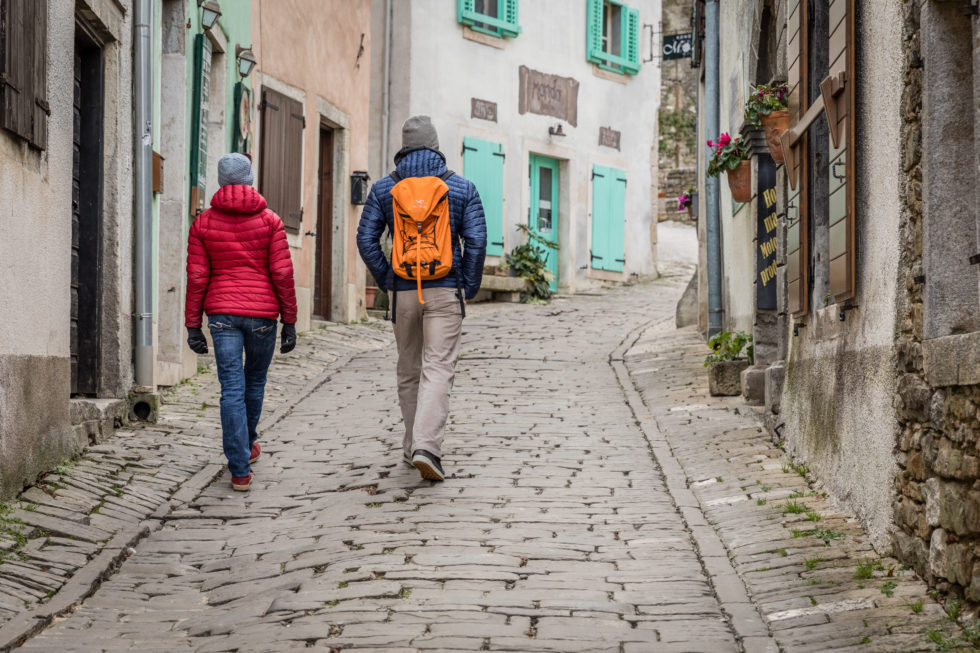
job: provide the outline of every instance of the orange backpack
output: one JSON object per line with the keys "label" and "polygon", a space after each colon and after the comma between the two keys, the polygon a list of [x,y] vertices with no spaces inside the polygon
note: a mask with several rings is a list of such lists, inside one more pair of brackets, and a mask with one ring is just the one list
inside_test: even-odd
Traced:
{"label": "orange backpack", "polygon": [[455,173],[448,171],[439,177],[411,177],[403,179],[394,172],[391,176],[397,182],[391,191],[392,197],[393,229],[392,264],[395,274],[402,278],[417,281],[419,303],[425,304],[422,298],[422,281],[444,278],[448,275],[453,265],[452,233],[450,224],[449,189],[445,181]]}

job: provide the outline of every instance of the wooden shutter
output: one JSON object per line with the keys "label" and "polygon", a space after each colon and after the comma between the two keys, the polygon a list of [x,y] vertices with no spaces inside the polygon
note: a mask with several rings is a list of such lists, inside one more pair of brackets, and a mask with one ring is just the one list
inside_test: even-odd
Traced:
{"label": "wooden shutter", "polygon": [[260,171],[260,191],[266,199],[269,208],[279,215],[288,230],[298,232],[302,223],[302,169],[303,135],[305,124],[302,104],[271,89],[262,88],[262,137]]}
{"label": "wooden shutter", "polygon": [[464,175],[476,186],[485,212],[488,243],[486,253],[491,256],[502,256],[504,249],[503,226],[503,189],[504,155],[500,144],[469,137],[464,137],[463,156]]}
{"label": "wooden shutter", "polygon": [[[808,216],[806,204],[805,178],[802,169],[805,158],[806,138],[796,147],[790,149],[784,163],[791,181],[791,192],[786,211],[787,237],[787,271],[786,275],[788,310],[792,315],[802,315],[808,311]],[[788,15],[787,24],[787,55],[789,60],[787,82],[789,90],[788,101],[791,125],[795,125],[802,117],[806,109],[807,39],[804,27],[806,19],[806,6],[799,0],[789,0],[787,8]]]}
{"label": "wooden shutter", "polygon": [[639,72],[641,64],[640,61],[640,33],[639,10],[634,8],[624,6],[622,9],[623,13],[623,24],[625,32],[624,37],[622,41],[625,45],[625,55],[626,63],[622,65],[624,72],[630,74],[635,74]]}
{"label": "wooden shutter", "polygon": [[503,18],[506,24],[500,28],[503,36],[514,37],[518,36],[521,30],[519,23],[519,0],[497,0],[503,3]]}
{"label": "wooden shutter", "polygon": [[[36,0],[3,0],[0,4],[0,24],[2,24],[3,54],[0,72],[0,126],[14,133],[42,149],[46,146],[46,75],[47,12],[46,3]],[[39,82],[40,77],[40,96],[37,96],[35,87]],[[36,105],[39,98],[43,104]]]}
{"label": "wooden shutter", "polygon": [[854,91],[854,21],[853,0],[833,0],[829,12],[829,74],[820,84],[830,131],[829,180],[829,291],[837,303],[854,298],[856,290],[856,257],[854,201]]}
{"label": "wooden shutter", "polygon": [[592,213],[592,245],[590,254],[592,268],[615,272],[622,272],[625,264],[625,214],[626,180],[625,171],[604,166],[594,165],[592,175],[593,194]]}
{"label": "wooden shutter", "polygon": [[588,0],[587,11],[587,22],[586,45],[587,60],[596,63],[603,63],[605,55],[602,46],[603,25],[604,17],[604,0]]}

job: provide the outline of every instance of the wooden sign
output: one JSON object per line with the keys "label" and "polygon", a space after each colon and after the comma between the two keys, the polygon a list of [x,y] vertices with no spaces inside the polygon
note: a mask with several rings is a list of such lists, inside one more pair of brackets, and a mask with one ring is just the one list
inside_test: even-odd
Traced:
{"label": "wooden sign", "polygon": [[756,286],[757,294],[757,309],[768,310],[775,310],[777,306],[776,257],[778,233],[777,197],[776,186],[776,166],[770,155],[767,153],[758,155],[757,160],[757,274]]}
{"label": "wooden sign", "polygon": [[519,113],[524,114],[528,112],[555,117],[567,122],[572,126],[577,126],[577,101],[579,82],[573,78],[547,74],[530,69],[522,65],[519,69],[520,80],[519,91]]}
{"label": "wooden sign", "polygon": [[475,98],[471,98],[471,117],[488,121],[497,122],[497,103]]}
{"label": "wooden sign", "polygon": [[612,148],[620,151],[621,132],[605,127],[600,127],[599,134],[599,145]]}

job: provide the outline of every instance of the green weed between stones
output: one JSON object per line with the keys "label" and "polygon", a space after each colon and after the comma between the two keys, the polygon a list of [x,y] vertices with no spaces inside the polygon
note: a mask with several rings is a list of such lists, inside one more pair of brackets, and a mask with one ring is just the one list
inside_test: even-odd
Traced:
{"label": "green weed between stones", "polygon": [[804,564],[807,570],[813,570],[819,563],[824,561],[824,559],[818,557],[816,558],[812,558],[804,560]]}
{"label": "green weed between stones", "polygon": [[873,577],[875,571],[883,570],[883,567],[879,561],[867,559],[858,562],[857,568],[855,572],[855,578],[860,579],[869,579]]}
{"label": "green weed between stones", "polygon": [[765,498],[758,498],[757,501],[757,505],[760,506],[766,505],[766,504],[768,500]]}
{"label": "green weed between stones", "polygon": [[909,604],[909,608],[911,609],[912,613],[917,614],[922,613],[924,606],[924,602],[922,598],[916,601]]}
{"label": "green weed between stones", "polygon": [[898,587],[896,583],[892,581],[887,581],[881,586],[880,591],[888,597],[890,598],[893,597],[895,588]]}
{"label": "green weed between stones", "polygon": [[783,514],[801,514],[806,512],[807,508],[805,504],[801,504],[793,500],[784,504],[783,509]]}
{"label": "green weed between stones", "polygon": [[798,538],[811,536],[815,536],[824,541],[825,545],[829,546],[831,540],[835,540],[843,538],[845,534],[841,532],[836,532],[829,529],[821,528],[817,528],[813,529],[791,529],[792,538]]}

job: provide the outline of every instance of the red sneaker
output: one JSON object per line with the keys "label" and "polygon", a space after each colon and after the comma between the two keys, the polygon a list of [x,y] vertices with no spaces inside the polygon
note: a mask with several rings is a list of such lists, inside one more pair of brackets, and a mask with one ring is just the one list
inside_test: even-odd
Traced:
{"label": "red sneaker", "polygon": [[252,463],[256,462],[260,458],[261,452],[261,448],[257,440],[252,445],[251,449],[249,462]]}
{"label": "red sneaker", "polygon": [[232,489],[236,491],[248,491],[253,477],[251,472],[245,477],[232,477],[231,481]]}

